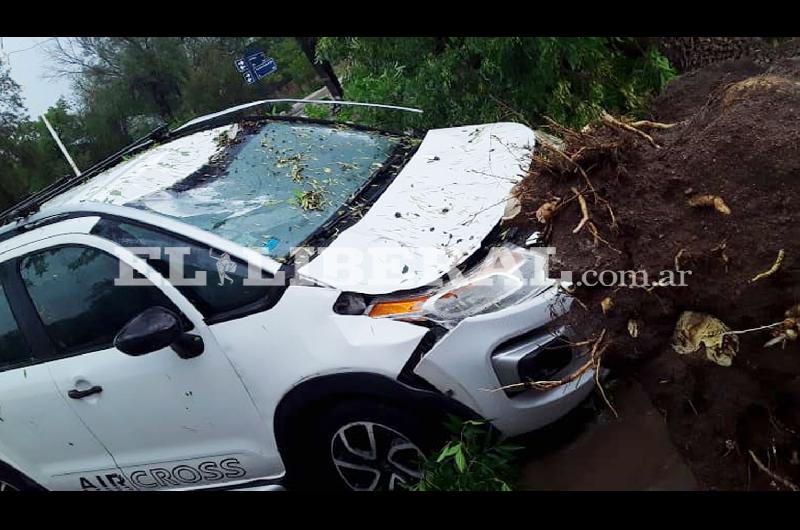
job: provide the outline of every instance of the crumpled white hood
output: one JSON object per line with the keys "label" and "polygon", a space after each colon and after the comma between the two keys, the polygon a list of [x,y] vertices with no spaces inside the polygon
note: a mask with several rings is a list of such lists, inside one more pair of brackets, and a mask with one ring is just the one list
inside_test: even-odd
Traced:
{"label": "crumpled white hood", "polygon": [[482,240],[502,218],[510,192],[529,166],[535,141],[534,132],[524,125],[513,123],[496,123],[435,130],[428,132],[415,155],[361,220],[343,232],[313,260],[298,270],[302,275],[332,287],[369,294],[380,294],[420,287],[434,282],[480,248]]}

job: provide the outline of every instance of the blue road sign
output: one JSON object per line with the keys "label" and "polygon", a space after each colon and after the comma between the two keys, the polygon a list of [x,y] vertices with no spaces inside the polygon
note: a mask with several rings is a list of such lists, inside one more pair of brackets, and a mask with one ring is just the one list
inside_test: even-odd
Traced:
{"label": "blue road sign", "polygon": [[235,62],[236,68],[243,76],[247,83],[252,84],[261,79],[273,73],[277,70],[277,64],[273,58],[268,58],[262,50],[253,49],[246,52],[245,56],[238,58]]}

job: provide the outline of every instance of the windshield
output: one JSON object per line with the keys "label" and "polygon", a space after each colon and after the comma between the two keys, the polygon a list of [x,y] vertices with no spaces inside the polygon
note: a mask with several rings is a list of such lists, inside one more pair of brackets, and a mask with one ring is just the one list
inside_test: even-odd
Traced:
{"label": "windshield", "polygon": [[380,169],[401,142],[402,138],[379,133],[331,126],[291,122],[270,122],[262,126],[243,125],[233,141],[224,135],[217,141],[228,144],[209,164],[169,188],[146,195],[127,205],[157,212],[209,231],[247,247],[253,247],[275,257],[283,257],[302,242],[345,204],[350,196],[364,185],[375,171]]}

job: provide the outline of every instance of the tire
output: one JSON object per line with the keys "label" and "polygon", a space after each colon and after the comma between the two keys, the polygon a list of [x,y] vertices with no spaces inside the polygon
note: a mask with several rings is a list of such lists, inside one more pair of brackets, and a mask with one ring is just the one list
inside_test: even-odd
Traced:
{"label": "tire", "polygon": [[356,399],[350,398],[318,412],[309,418],[303,431],[293,436],[292,460],[287,462],[288,487],[298,489],[370,491],[379,490],[395,490],[411,486],[419,479],[422,457],[441,447],[447,437],[442,424],[443,418],[438,415],[392,403],[363,398]]}

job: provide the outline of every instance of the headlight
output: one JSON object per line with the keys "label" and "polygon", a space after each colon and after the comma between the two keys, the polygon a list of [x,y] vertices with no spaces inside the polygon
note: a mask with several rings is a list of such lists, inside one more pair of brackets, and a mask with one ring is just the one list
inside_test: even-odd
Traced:
{"label": "headlight", "polygon": [[408,320],[429,320],[450,328],[465,318],[506,308],[531,298],[554,286],[557,281],[547,278],[547,255],[544,249],[526,249],[510,245],[491,249],[488,256],[477,266],[466,274],[448,281],[440,288],[421,295],[411,297],[377,300],[367,310],[369,317],[387,317]]}

